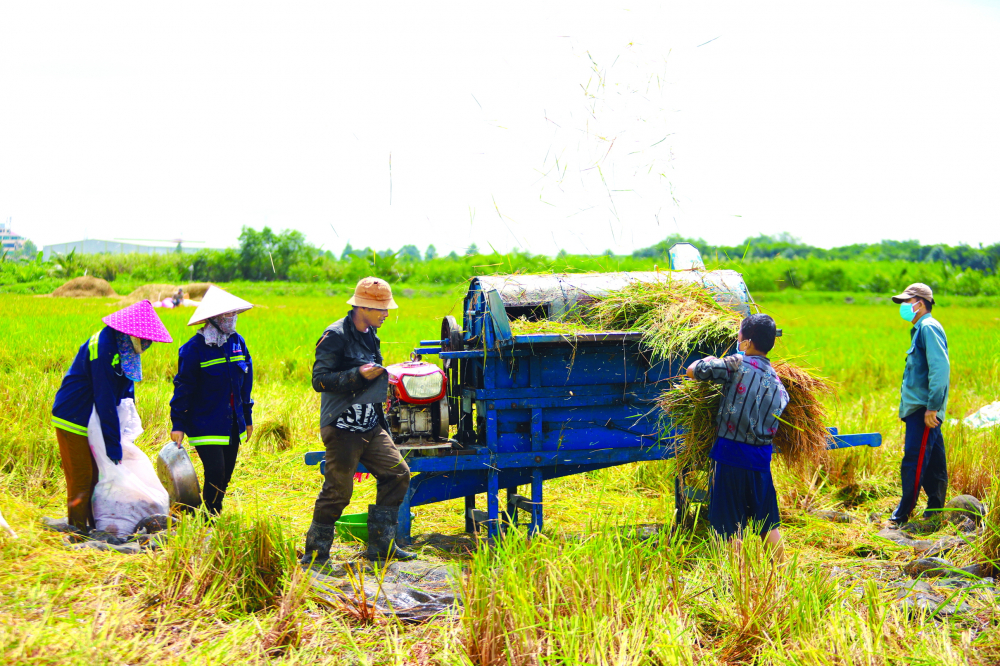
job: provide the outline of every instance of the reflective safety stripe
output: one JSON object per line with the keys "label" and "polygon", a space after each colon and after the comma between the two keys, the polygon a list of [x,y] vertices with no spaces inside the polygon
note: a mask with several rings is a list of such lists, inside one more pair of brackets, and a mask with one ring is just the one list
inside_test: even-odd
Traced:
{"label": "reflective safety stripe", "polygon": [[202,436],[200,437],[190,437],[189,442],[193,445],[226,445],[230,443],[230,437],[206,436]]}
{"label": "reflective safety stripe", "polygon": [[89,353],[89,360],[92,361],[96,360],[98,356],[98,339],[100,334],[100,330],[90,337],[88,345]]}
{"label": "reflective safety stripe", "polygon": [[239,437],[240,441],[245,441],[247,437],[247,434],[245,429],[240,433]]}
{"label": "reflective safety stripe", "polygon": [[[227,359],[225,358],[219,358],[199,363],[201,368],[207,367],[215,365],[220,364],[226,363]],[[244,355],[239,355],[228,358],[229,362],[237,362],[246,360]]]}
{"label": "reflective safety stripe", "polygon": [[57,417],[52,416],[52,422],[55,427],[71,433],[80,435],[87,436],[87,426],[78,425]]}

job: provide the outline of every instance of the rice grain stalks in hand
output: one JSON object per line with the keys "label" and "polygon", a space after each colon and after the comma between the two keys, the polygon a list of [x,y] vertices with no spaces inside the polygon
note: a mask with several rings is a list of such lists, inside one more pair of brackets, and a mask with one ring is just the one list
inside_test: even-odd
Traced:
{"label": "rice grain stalks in hand", "polygon": [[[831,389],[827,381],[796,365],[781,361],[772,365],[789,395],[789,403],[781,417],[777,432],[773,438],[774,452],[790,469],[814,469],[826,459],[830,436],[826,426],[826,412],[819,398]],[[659,405],[668,417],[677,433],[673,437],[676,449],[677,468],[692,471],[703,471],[708,468],[710,451],[716,439],[717,417],[722,395],[721,387],[715,384],[690,380],[685,378],[678,381],[660,396]]]}
{"label": "rice grain stalks in hand", "polygon": [[830,436],[826,426],[827,414],[820,397],[831,393],[832,387],[828,381],[799,366],[779,360],[772,365],[789,395],[789,402],[780,418],[781,422],[773,439],[775,451],[790,468],[801,469],[805,466],[812,468],[818,467],[827,459]]}

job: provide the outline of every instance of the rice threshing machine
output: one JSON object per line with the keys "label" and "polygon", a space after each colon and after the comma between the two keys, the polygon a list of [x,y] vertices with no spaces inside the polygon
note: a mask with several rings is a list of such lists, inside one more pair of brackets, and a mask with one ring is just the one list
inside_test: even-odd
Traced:
{"label": "rice threshing machine", "polygon": [[[721,356],[726,349],[705,349],[682,362],[655,362],[642,344],[641,334],[632,332],[513,334],[510,321],[517,318],[558,320],[576,306],[632,283],[674,280],[697,282],[727,306],[749,315],[753,302],[740,274],[729,270],[696,270],[566,275],[479,276],[472,279],[465,299],[462,326],[451,315],[443,319],[440,338],[422,341],[411,362],[391,366],[387,415],[393,436],[414,474],[399,514],[399,539],[408,542],[411,530],[411,507],[460,498],[465,499],[465,528],[471,533],[484,522],[491,538],[517,522],[519,510],[527,513],[529,530],[540,530],[543,519],[543,485],[547,480],[623,464],[672,458],[675,433],[656,404],[658,396],[692,359],[711,354]],[[880,434],[840,435],[831,427],[830,448],[881,445]],[[321,463],[323,452],[306,453],[306,464]],[[476,495],[486,493],[486,513],[476,509]],[[435,354],[442,361],[441,368],[418,359]],[[686,500],[678,484],[677,511],[686,510]],[[517,494],[518,486],[530,486],[530,498]],[[501,489],[506,490],[505,504],[501,504]]]}

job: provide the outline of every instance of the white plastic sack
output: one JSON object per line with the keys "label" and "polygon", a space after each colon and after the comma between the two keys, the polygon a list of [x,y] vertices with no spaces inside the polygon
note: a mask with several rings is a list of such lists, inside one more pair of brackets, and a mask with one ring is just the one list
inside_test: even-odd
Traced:
{"label": "white plastic sack", "polygon": [[[974,413],[961,420],[966,427],[974,429],[985,429],[1000,426],[1000,401],[996,401],[983,407]],[[958,425],[959,419],[948,419],[949,425]]]}
{"label": "white plastic sack", "polygon": [[90,447],[96,461],[99,473],[99,480],[93,494],[92,502],[96,528],[117,535],[125,535],[133,533],[138,522],[146,517],[157,514],[167,514],[169,510],[169,495],[159,480],[150,459],[134,444],[134,440],[143,432],[141,421],[132,399],[124,399],[117,408],[123,457],[120,465],[115,465],[107,456],[99,417],[93,408],[88,427],[88,436]]}

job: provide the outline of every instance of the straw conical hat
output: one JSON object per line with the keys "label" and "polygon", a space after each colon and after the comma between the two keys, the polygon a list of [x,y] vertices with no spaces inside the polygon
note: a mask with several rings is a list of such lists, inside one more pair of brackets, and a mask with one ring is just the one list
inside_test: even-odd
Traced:
{"label": "straw conical hat", "polygon": [[142,339],[167,343],[174,341],[153,308],[148,298],[102,318],[102,322],[116,331]]}
{"label": "straw conical hat", "polygon": [[243,312],[255,307],[250,303],[218,287],[213,285],[207,291],[200,304],[196,309],[189,321],[188,326],[198,324],[218,315]]}

